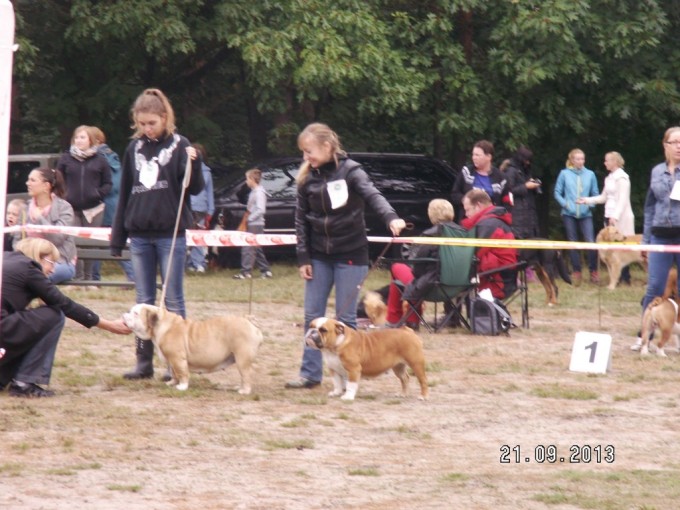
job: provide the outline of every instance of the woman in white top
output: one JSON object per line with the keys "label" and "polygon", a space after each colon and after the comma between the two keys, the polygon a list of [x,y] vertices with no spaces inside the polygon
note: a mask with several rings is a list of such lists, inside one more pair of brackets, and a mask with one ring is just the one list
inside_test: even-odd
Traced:
{"label": "woman in white top", "polygon": [[[609,173],[605,179],[602,193],[597,196],[580,198],[577,202],[587,204],[605,204],[605,226],[615,226],[620,233],[627,236],[635,234],[634,225],[634,216],[630,200],[630,180],[628,174],[623,170],[624,160],[620,153],[612,151],[605,154],[604,165]],[[621,281],[630,284],[630,274],[627,266],[621,273]]]}

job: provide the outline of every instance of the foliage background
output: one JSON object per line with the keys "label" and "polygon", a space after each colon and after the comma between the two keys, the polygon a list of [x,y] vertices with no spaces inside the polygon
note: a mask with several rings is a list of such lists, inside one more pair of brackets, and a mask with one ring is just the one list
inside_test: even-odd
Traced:
{"label": "foliage background", "polygon": [[246,2],[239,0],[19,0],[14,2],[19,48],[15,59],[11,143],[11,153],[64,150],[76,125],[93,124],[103,128],[113,149],[122,152],[130,135],[129,107],[142,89],[153,85],[166,91],[174,104],[181,133],[207,146],[212,163],[238,167],[267,156],[296,153],[295,136],[306,123],[318,120],[331,124],[351,150],[427,153],[450,161],[456,167],[464,163],[475,140],[486,137],[496,143],[496,165],[521,143],[535,150],[535,173],[545,181],[541,217],[553,237],[561,235],[556,204],[551,198],[552,185],[571,148],[580,146],[588,156],[587,165],[604,178],[603,153],[615,149],[623,154],[633,181],[633,200],[639,224],[649,168],[663,157],[660,141],[666,127],[678,124],[680,60],[672,57],[680,20],[677,0],[341,0],[289,0]]}

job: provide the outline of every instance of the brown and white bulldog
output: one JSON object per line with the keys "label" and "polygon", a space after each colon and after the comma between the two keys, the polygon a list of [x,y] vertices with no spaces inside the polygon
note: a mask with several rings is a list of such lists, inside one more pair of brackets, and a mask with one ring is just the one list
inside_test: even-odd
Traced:
{"label": "brown and white bulldog", "polygon": [[409,377],[407,371],[407,365],[413,370],[420,384],[421,392],[419,399],[424,400],[428,398],[428,388],[425,370],[425,361],[421,339],[409,328],[373,330],[369,332],[357,331],[339,321],[323,317],[312,320],[305,336],[306,344],[322,351],[328,368],[333,378],[334,388],[328,396],[340,396],[344,400],[353,400],[357,393],[359,381],[362,377],[376,377],[391,369],[400,380],[402,389],[401,396],[407,396]]}
{"label": "brown and white bulldog", "polygon": [[152,340],[159,352],[160,357],[171,366],[173,379],[166,384],[175,385],[178,390],[187,390],[189,382],[189,372],[200,373],[208,373],[223,369],[235,363],[241,377],[240,394],[250,394],[252,365],[263,337],[261,331],[246,317],[227,316],[215,317],[200,321],[186,319],[163,308],[145,304],[135,304],[128,313],[123,314],[123,321],[141,340]]}
{"label": "brown and white bulldog", "polygon": [[662,297],[656,297],[649,304],[645,310],[642,321],[640,354],[645,355],[649,353],[649,346],[650,338],[654,333],[657,327],[661,333],[661,337],[658,342],[657,351],[657,355],[665,357],[664,347],[672,335],[677,346],[678,343],[678,334],[680,334],[680,316],[678,308],[678,303],[673,299]]}

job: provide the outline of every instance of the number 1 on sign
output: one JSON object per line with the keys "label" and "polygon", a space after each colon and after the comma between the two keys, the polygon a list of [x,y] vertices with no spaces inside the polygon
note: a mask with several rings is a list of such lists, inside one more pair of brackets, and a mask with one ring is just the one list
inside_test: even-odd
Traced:
{"label": "number 1 on sign", "polygon": [[569,368],[571,371],[593,373],[605,373],[611,368],[611,344],[612,340],[610,335],[586,332],[577,332],[574,341]]}
{"label": "number 1 on sign", "polygon": [[597,347],[597,341],[595,341],[585,347],[585,350],[591,349],[591,355],[590,353],[589,363],[594,363],[596,355]]}

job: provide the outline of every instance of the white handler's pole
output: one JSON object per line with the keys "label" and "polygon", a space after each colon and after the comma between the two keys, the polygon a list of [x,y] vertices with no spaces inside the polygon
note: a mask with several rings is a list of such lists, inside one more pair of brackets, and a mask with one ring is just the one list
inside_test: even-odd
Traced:
{"label": "white handler's pole", "polygon": [[[6,206],[6,199],[8,168],[9,135],[13,54],[16,48],[14,44],[15,17],[12,3],[8,0],[0,0],[0,211],[4,222]],[[0,249],[0,268],[2,265],[3,253]],[[0,270],[0,295],[1,297],[2,272]],[[3,248],[4,236],[0,241],[0,248]]]}

